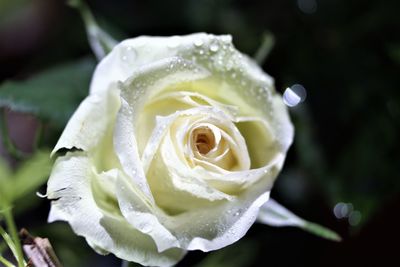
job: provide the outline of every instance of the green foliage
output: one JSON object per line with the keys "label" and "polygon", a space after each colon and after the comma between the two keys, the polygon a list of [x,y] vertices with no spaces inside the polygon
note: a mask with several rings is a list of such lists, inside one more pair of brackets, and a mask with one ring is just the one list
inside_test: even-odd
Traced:
{"label": "green foliage", "polygon": [[[42,151],[38,151],[30,158],[21,164],[15,172],[12,172],[9,166],[4,162],[0,160],[0,212],[6,223],[10,235],[0,226],[0,234],[18,262],[18,266],[25,266],[20,242],[18,236],[17,229],[14,222],[11,211],[14,202],[37,190],[39,186],[43,184],[47,179],[51,169],[52,163],[49,152]],[[0,255],[0,261],[6,266],[8,267],[15,266]]]}
{"label": "green foliage", "polygon": [[[0,225],[0,235],[3,239],[7,245],[10,249],[12,253],[17,259],[18,256],[16,255],[18,255],[16,246],[12,239]],[[5,266],[9,267],[14,266],[13,264],[0,255],[0,262],[4,264]]]}
{"label": "green foliage", "polygon": [[38,189],[48,178],[52,165],[52,161],[50,158],[50,153],[47,151],[38,151],[31,158],[21,164],[16,172],[12,173],[9,167],[4,162],[0,161],[0,207],[7,208],[13,203]]}
{"label": "green foliage", "polygon": [[91,76],[94,69],[95,63],[92,59],[85,58],[81,60],[62,65],[40,73],[25,81],[7,81],[0,86],[0,107],[8,108],[15,111],[29,113],[33,114],[44,120],[49,122],[57,128],[62,129],[82,99],[87,95]]}

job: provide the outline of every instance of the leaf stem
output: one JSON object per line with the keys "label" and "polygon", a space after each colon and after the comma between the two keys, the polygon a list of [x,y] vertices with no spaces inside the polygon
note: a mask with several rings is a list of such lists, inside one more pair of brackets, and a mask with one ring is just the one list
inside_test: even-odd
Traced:
{"label": "leaf stem", "polygon": [[8,231],[10,234],[12,240],[13,240],[15,247],[16,257],[18,265],[18,267],[24,267],[24,256],[23,258],[21,243],[19,238],[18,233],[13,216],[11,210],[12,209],[5,209],[3,214],[4,214],[5,223],[6,223]]}
{"label": "leaf stem", "polygon": [[275,43],[275,39],[272,33],[266,32],[264,32],[261,45],[260,45],[253,58],[259,65],[262,65],[270,53]]}
{"label": "leaf stem", "polygon": [[2,256],[0,254],[0,263],[4,264],[4,266],[9,267],[15,267],[14,265]]}
{"label": "leaf stem", "polygon": [[76,8],[80,13],[85,25],[89,43],[91,47],[93,52],[98,60],[100,60],[108,54],[117,43],[113,38],[98,25],[94,17],[85,1],[77,0],[69,0],[68,3],[70,6]]}

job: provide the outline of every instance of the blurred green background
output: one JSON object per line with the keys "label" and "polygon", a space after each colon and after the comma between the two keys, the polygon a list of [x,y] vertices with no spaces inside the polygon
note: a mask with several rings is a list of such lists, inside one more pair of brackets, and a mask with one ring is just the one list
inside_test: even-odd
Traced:
{"label": "blurred green background", "polygon": [[[215,266],[259,266],[263,264],[273,266],[382,266],[397,262],[398,247],[394,246],[400,238],[400,167],[399,147],[400,101],[400,1],[324,0],[250,1],[220,0],[141,1],[137,0],[111,1],[87,1],[100,25],[118,40],[141,35],[178,35],[201,31],[219,34],[231,34],[237,48],[250,55],[254,54],[261,43],[265,32],[274,35],[275,45],[262,66],[265,71],[274,77],[277,90],[283,93],[285,88],[295,83],[301,83],[307,90],[307,100],[290,110],[296,129],[295,142],[288,155],[285,167],[271,195],[300,216],[336,230],[345,239],[340,243],[329,242],[294,228],[274,228],[255,224],[246,236],[234,245],[214,253],[191,252],[178,266],[204,267]],[[64,1],[44,0],[0,0],[0,103],[3,129],[8,129],[11,140],[5,142],[0,149],[3,161],[16,170],[36,152],[52,148],[71,114],[87,93],[91,75],[96,62],[88,44],[84,26],[78,12],[66,5]],[[66,266],[120,266],[117,258],[98,256],[88,247],[83,239],[75,236],[65,223],[46,225],[49,202],[35,196],[35,191],[43,192],[47,175],[43,171],[49,163],[43,162],[42,172],[36,171],[37,179],[13,202],[18,226],[28,228],[32,233],[50,238],[57,253]],[[2,166],[1,176],[10,174],[12,170]]]}

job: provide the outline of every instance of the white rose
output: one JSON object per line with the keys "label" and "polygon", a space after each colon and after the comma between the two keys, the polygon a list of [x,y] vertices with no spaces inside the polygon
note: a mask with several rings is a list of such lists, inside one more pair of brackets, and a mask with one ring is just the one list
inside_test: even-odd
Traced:
{"label": "white rose", "polygon": [[286,153],[293,139],[293,127],[280,95],[275,92],[272,79],[251,60],[233,47],[230,36],[216,36],[202,33],[185,36],[163,37],[139,37],[121,42],[99,63],[92,79],[89,96],[84,100],[70,120],[53,152],[63,149],[72,150],[57,159],[49,181],[47,195],[52,201],[49,221],[64,220],[97,251],[103,254],[111,252],[120,258],[145,265],[170,266],[179,261],[188,250],[210,251],[224,247],[240,239],[255,221],[261,206],[267,202],[272,185],[282,167]]}

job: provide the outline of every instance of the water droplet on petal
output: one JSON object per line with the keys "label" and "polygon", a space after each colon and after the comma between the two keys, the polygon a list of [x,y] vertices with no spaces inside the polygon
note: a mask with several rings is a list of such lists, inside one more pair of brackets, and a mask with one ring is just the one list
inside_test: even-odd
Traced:
{"label": "water droplet on petal", "polygon": [[202,39],[199,38],[194,41],[194,45],[197,47],[199,47],[203,45],[203,43]]}
{"label": "water droplet on petal", "polygon": [[304,101],[306,97],[306,92],[305,88],[301,85],[300,84],[296,84],[292,86],[287,88],[285,91],[283,95],[283,100],[286,105],[290,107],[293,107]]}
{"label": "water droplet on petal", "polygon": [[122,52],[121,58],[124,63],[128,64],[133,63],[136,58],[136,52],[134,48],[130,46],[127,46]]}
{"label": "water droplet on petal", "polygon": [[216,43],[212,43],[214,44],[211,44],[209,48],[211,50],[209,51],[216,52],[217,52],[219,48],[219,45]]}

